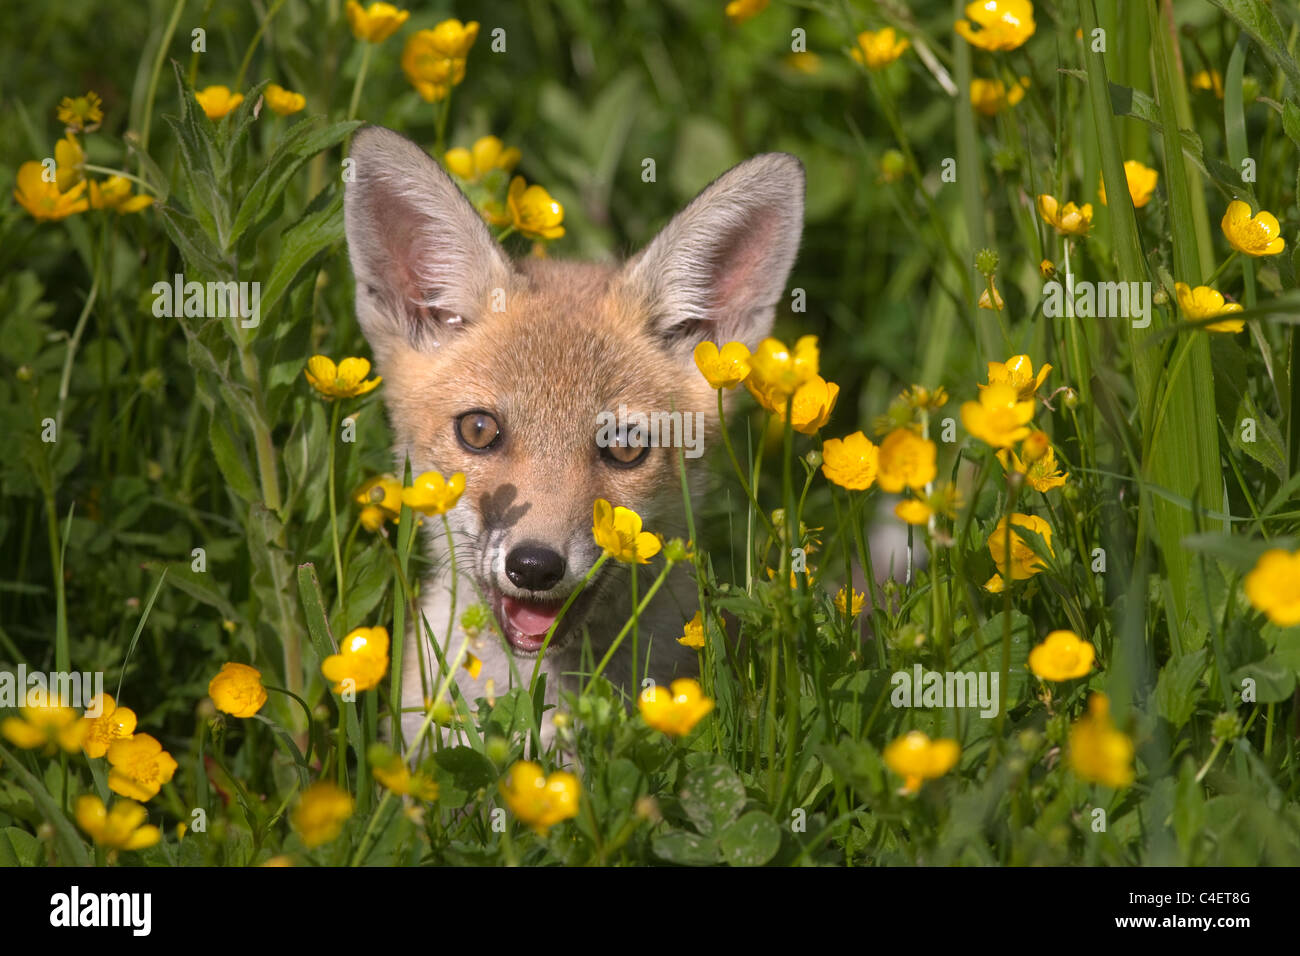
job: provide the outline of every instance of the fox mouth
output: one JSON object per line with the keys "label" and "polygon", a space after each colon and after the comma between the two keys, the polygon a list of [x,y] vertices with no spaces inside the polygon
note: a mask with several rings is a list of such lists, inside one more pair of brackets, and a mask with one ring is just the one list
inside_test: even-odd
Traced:
{"label": "fox mouth", "polygon": [[[518,597],[497,590],[491,605],[503,634],[517,654],[531,656],[541,651],[548,633],[554,625],[568,596],[552,598]],[[572,628],[573,622],[580,619],[579,605],[583,604],[583,595],[579,595],[566,613],[564,621],[552,640],[551,647],[555,648]]]}

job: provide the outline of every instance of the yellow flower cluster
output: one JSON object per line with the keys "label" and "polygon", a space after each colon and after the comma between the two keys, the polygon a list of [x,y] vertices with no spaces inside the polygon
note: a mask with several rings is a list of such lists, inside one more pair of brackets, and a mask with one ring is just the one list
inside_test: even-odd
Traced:
{"label": "yellow flower cluster", "polygon": [[112,211],[119,215],[138,212],[154,204],[152,197],[132,194],[130,180],[124,175],[112,175],[101,181],[86,180],[86,156],[75,134],[96,131],[103,118],[101,98],[92,91],[80,97],[62,99],[57,109],[58,120],[65,125],[65,136],[55,144],[53,164],[33,160],[23,163],[15,174],[14,199],[38,222],[58,221],[92,208]]}
{"label": "yellow flower cluster", "polygon": [[520,761],[513,765],[499,785],[499,790],[507,806],[514,815],[544,837],[551,826],[576,816],[579,811],[581,786],[576,776],[565,771],[556,771],[547,776],[539,765],[530,761]]}
{"label": "yellow flower cluster", "polygon": [[464,78],[468,53],[477,38],[479,22],[462,23],[459,19],[449,19],[439,23],[432,29],[419,30],[408,38],[401,57],[401,66],[408,80],[424,100],[431,103],[445,100],[453,86],[459,85]]}

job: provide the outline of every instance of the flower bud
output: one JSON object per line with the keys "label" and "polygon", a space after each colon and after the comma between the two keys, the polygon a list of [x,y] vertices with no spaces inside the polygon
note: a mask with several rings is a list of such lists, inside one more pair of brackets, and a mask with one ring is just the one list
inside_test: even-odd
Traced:
{"label": "flower bud", "polygon": [[1048,259],[1043,259],[1040,263],[1039,267],[1040,275],[1046,280],[1051,280],[1056,274],[1056,268],[1053,262]]}
{"label": "flower bud", "polygon": [[1066,387],[1062,393],[1062,402],[1066,408],[1072,410],[1077,408],[1079,404],[1079,394],[1072,388]]}
{"label": "flower bud", "polygon": [[1169,301],[1169,296],[1165,289],[1161,286],[1157,286],[1153,293],[1152,298],[1153,305],[1161,306],[1166,305]]}
{"label": "flower bud", "polygon": [[986,248],[981,250],[976,254],[975,261],[975,266],[981,273],[987,277],[992,276],[996,271],[999,261],[998,253],[992,249]]}
{"label": "flower bud", "polygon": [[812,449],[804,455],[805,460],[810,467],[814,470],[822,466],[823,461],[823,457],[821,452],[816,449]]}
{"label": "flower bud", "polygon": [[900,151],[892,149],[884,153],[879,162],[880,181],[890,184],[900,182],[906,170],[906,159]]}
{"label": "flower bud", "polygon": [[19,381],[23,383],[27,383],[31,381],[33,377],[33,371],[30,365],[22,364],[16,371],[16,376]]}

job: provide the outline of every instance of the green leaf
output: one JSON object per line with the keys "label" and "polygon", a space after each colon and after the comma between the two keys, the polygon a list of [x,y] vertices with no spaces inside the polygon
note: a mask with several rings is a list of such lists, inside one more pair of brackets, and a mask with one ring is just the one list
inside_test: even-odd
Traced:
{"label": "green leaf", "polygon": [[687,776],[680,797],[683,809],[702,835],[715,835],[739,816],[746,799],[744,787],[738,775],[730,767],[723,764],[714,764],[691,771]]}
{"label": "green leaf", "polygon": [[731,866],[762,866],[774,857],[781,845],[781,831],[777,824],[763,811],[750,811],[723,829],[719,843],[724,858]]}
{"label": "green leaf", "polygon": [[1155,700],[1158,713],[1171,724],[1176,732],[1182,728],[1194,713],[1202,693],[1199,681],[1206,664],[1207,651],[1203,648],[1169,662],[1160,672],[1155,691]]}
{"label": "green leaf", "polygon": [[344,225],[342,213],[343,191],[335,191],[325,204],[316,208],[310,208],[298,222],[284,233],[275,265],[261,293],[260,308],[264,320],[275,305],[290,288],[301,271],[318,255],[344,239]]}
{"label": "green leaf", "polygon": [[306,563],[298,566],[297,573],[299,588],[299,596],[305,613],[309,634],[320,661],[337,652],[337,647],[331,634],[326,616],[324,601],[313,563]]}
{"label": "green leaf", "polygon": [[707,866],[717,864],[720,850],[717,840],[680,830],[670,830],[655,835],[652,840],[652,849],[656,856],[665,861],[687,866]]}
{"label": "green leaf", "polygon": [[37,866],[40,858],[40,844],[36,838],[24,830],[13,826],[0,829],[0,867]]}
{"label": "green leaf", "polygon": [[248,461],[243,449],[239,447],[224,424],[216,414],[210,418],[209,430],[209,439],[216,463],[226,484],[246,502],[261,501],[261,493],[250,471]]}
{"label": "green leaf", "polygon": [[[168,571],[168,580],[181,591],[208,606],[215,608],[225,619],[241,623],[243,618],[214,583],[214,578],[210,572],[194,572],[190,563],[176,562],[165,566]],[[151,562],[144,565],[151,570],[158,565]]]}
{"label": "green leaf", "polygon": [[318,129],[315,118],[309,118],[296,123],[280,143],[275,152],[250,186],[235,217],[224,250],[230,250],[248,228],[260,223],[274,211],[276,201],[300,166],[315,155],[334,146],[362,124],[358,121],[340,122]]}
{"label": "green leaf", "polygon": [[1275,67],[1285,73],[1294,91],[1300,95],[1300,67],[1287,52],[1286,37],[1272,10],[1260,0],[1210,0],[1213,4],[1221,10],[1256,42]]}
{"label": "green leaf", "polygon": [[1262,659],[1246,665],[1233,672],[1230,679],[1234,689],[1239,689],[1245,679],[1255,680],[1256,701],[1260,703],[1277,703],[1289,698],[1295,687],[1297,676],[1293,667],[1286,658],[1272,654]]}
{"label": "green leaf", "polygon": [[53,798],[41,780],[30,773],[4,746],[0,744],[0,754],[7,772],[15,773],[55,832],[55,838],[66,863],[78,866],[89,866],[91,861],[87,849],[69,820],[58,808]]}

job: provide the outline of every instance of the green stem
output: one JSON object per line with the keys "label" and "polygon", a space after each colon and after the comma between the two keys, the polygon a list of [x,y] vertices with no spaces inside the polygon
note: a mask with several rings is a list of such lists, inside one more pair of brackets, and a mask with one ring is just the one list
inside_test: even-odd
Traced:
{"label": "green stem", "polygon": [[260,24],[249,44],[242,60],[233,86],[236,92],[242,90],[245,77],[253,55],[263,35],[271,21],[279,11],[284,4],[286,0],[276,0],[276,1]]}
{"label": "green stem", "polygon": [[616,652],[636,618],[636,615],[644,612],[649,603],[662,585],[673,565],[673,561],[667,561],[664,568],[648,590],[635,611],[632,619],[624,625],[593,672],[583,692],[583,696],[602,673]]}
{"label": "green stem", "polygon": [[159,78],[167,53],[187,0],[176,0],[171,17],[164,30],[154,62],[149,81],[141,119],[140,152],[147,155],[148,150],[152,112]]}
{"label": "green stem", "polygon": [[366,77],[374,45],[368,42],[364,44],[361,64],[352,92],[346,120],[351,120],[355,118],[361,93]]}
{"label": "green stem", "polygon": [[335,400],[332,404],[330,436],[328,459],[328,501],[338,594],[338,600],[342,618],[342,629],[345,633],[348,629],[346,609],[346,593],[344,569],[341,553],[337,519],[336,484],[336,453],[341,406],[339,400]]}

